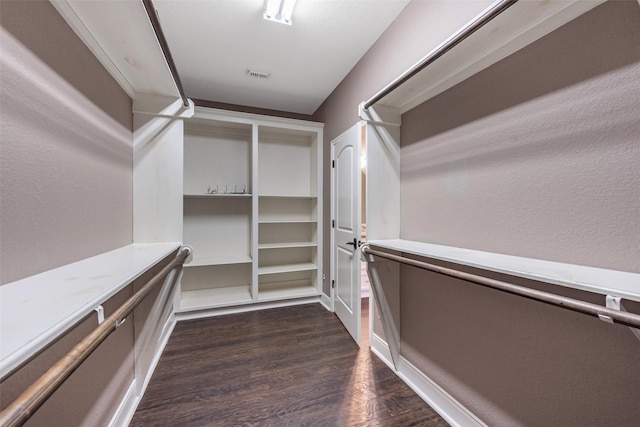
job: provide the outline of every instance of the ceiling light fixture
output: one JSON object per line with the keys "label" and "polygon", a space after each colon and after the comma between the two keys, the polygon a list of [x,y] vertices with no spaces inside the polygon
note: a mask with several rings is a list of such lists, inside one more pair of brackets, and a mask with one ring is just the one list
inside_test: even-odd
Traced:
{"label": "ceiling light fixture", "polygon": [[264,19],[284,24],[291,25],[292,23],[292,15],[296,0],[265,0],[265,6],[263,14]]}

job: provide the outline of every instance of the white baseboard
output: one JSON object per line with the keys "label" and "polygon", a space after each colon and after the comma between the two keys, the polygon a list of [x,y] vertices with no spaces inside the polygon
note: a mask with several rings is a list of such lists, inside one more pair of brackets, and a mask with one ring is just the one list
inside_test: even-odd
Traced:
{"label": "white baseboard", "polygon": [[196,311],[191,311],[175,312],[175,319],[179,321],[197,319],[232,314],[243,313],[253,311],[290,306],[301,305],[306,304],[321,303],[320,296],[314,296],[296,299],[275,301],[260,303],[250,303],[250,304],[216,308]]}
{"label": "white baseboard", "polygon": [[452,426],[457,427],[488,427],[481,420],[416,367],[410,362],[401,356],[398,362],[398,370],[394,369],[389,348],[386,342],[374,333],[371,342],[371,350],[377,356],[388,366],[420,397],[445,420]]}
{"label": "white baseboard", "polygon": [[132,418],[139,402],[139,400],[136,395],[137,384],[135,379],[134,379],[117,409],[108,426],[111,427],[118,427],[127,426]]}
{"label": "white baseboard", "polygon": [[391,369],[395,372],[395,368],[392,362],[391,354],[388,345],[384,340],[374,333],[373,333],[371,337],[370,344],[371,351],[377,356]]}
{"label": "white baseboard", "polygon": [[143,395],[151,379],[156,367],[172,333],[174,329],[177,322],[174,315],[171,315],[167,320],[158,341],[158,345],[155,352],[152,360],[143,382],[140,393],[140,398]]}
{"label": "white baseboard", "polygon": [[108,427],[119,427],[128,426],[131,421],[149,383],[176,324],[176,318],[171,314],[164,326],[157,345],[155,352],[141,388],[140,395],[136,394],[136,390],[138,384],[135,378],[130,387],[125,395]]}
{"label": "white baseboard", "polygon": [[332,312],[334,311],[332,307],[332,300],[330,297],[323,293],[324,294],[321,294],[320,302],[328,311]]}

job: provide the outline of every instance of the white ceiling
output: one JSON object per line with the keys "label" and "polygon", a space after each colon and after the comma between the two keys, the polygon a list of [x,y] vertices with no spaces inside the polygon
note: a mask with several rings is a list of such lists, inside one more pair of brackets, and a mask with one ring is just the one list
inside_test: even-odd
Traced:
{"label": "white ceiling", "polygon": [[[155,0],[154,4],[187,96],[191,98],[307,114],[313,114],[358,61],[407,5],[410,0],[297,0],[291,26],[263,20],[264,0]],[[267,79],[252,77],[247,74],[248,69],[271,74]]]}

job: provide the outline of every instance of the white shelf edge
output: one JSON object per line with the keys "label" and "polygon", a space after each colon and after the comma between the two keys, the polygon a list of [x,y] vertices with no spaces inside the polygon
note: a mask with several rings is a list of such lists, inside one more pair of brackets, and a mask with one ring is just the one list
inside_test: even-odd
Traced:
{"label": "white shelf edge", "polygon": [[204,257],[200,258],[194,257],[192,261],[188,264],[183,265],[187,268],[191,267],[208,266],[230,265],[237,264],[248,264],[252,263],[252,258],[249,256],[232,256],[228,257]]}
{"label": "white shelf edge", "polygon": [[226,193],[228,194],[221,193],[223,194],[183,194],[183,198],[209,198],[213,199],[220,198],[252,198],[252,193],[236,194],[232,194]]}
{"label": "white shelf edge", "polygon": [[239,304],[245,304],[253,301],[251,294],[251,285],[248,284],[244,285],[240,285],[198,290],[189,290],[181,292],[180,303],[180,312],[184,312],[193,311]]}
{"label": "white shelf edge", "polygon": [[316,223],[319,221],[316,219],[286,219],[282,218],[284,219],[269,219],[267,220],[263,219],[259,219],[258,222],[260,224],[269,224],[290,223]]}
{"label": "white shelf edge", "polygon": [[271,266],[264,266],[258,268],[258,275],[262,275],[284,273],[304,271],[310,271],[315,270],[319,267],[312,263],[298,263],[296,264],[286,264]]}
{"label": "white shelf edge", "polygon": [[239,112],[208,107],[195,106],[195,117],[199,118],[247,124],[256,124],[257,126],[274,127],[281,127],[305,130],[308,128],[323,129],[324,123],[298,119],[284,118],[269,116],[253,113]]}
{"label": "white shelf edge", "polygon": [[316,199],[319,197],[316,195],[275,195],[259,194],[260,199],[261,198],[274,198],[295,199]]}
{"label": "white shelf edge", "polygon": [[367,242],[372,246],[376,246],[392,250],[473,267],[580,290],[606,295],[616,296],[635,301],[640,301],[640,273],[635,273],[578,265],[480,251],[399,239],[371,240]]}
{"label": "white shelf edge", "polygon": [[150,244],[133,244],[116,249],[4,285],[0,289],[0,378],[4,376],[66,331],[90,313],[98,306],[113,296],[165,257],[182,246],[179,242]]}
{"label": "white shelf edge", "polygon": [[260,302],[274,300],[292,299],[313,296],[319,296],[321,293],[313,285],[306,285],[302,286],[297,286],[285,287],[273,290],[258,290],[258,301]]}
{"label": "white shelf edge", "polygon": [[[444,59],[448,73],[441,75],[431,73],[433,69],[428,67],[415,75],[412,81],[407,82],[402,90],[398,89],[380,100],[379,105],[400,109],[401,114],[425,102],[470,77],[525,47],[605,1],[606,0],[568,0],[560,2],[548,2],[542,7],[538,2],[521,2],[508,10],[461,43],[458,47],[454,47]],[[471,58],[460,53],[465,51],[466,45],[476,52]]]}
{"label": "white shelf edge", "polygon": [[291,248],[314,247],[316,247],[319,245],[315,242],[285,242],[283,243],[264,243],[258,244],[258,249],[270,249]]}

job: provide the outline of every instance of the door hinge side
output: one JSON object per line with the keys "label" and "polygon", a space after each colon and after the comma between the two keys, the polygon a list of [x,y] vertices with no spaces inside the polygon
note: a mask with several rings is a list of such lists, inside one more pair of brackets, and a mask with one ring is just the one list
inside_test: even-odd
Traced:
{"label": "door hinge side", "polygon": [[332,219],[332,228],[335,228],[335,220]]}
{"label": "door hinge side", "polygon": [[332,289],[335,289],[335,280],[332,280],[331,285]]}
{"label": "door hinge side", "polygon": [[332,160],[332,168],[335,168],[335,160]]}

